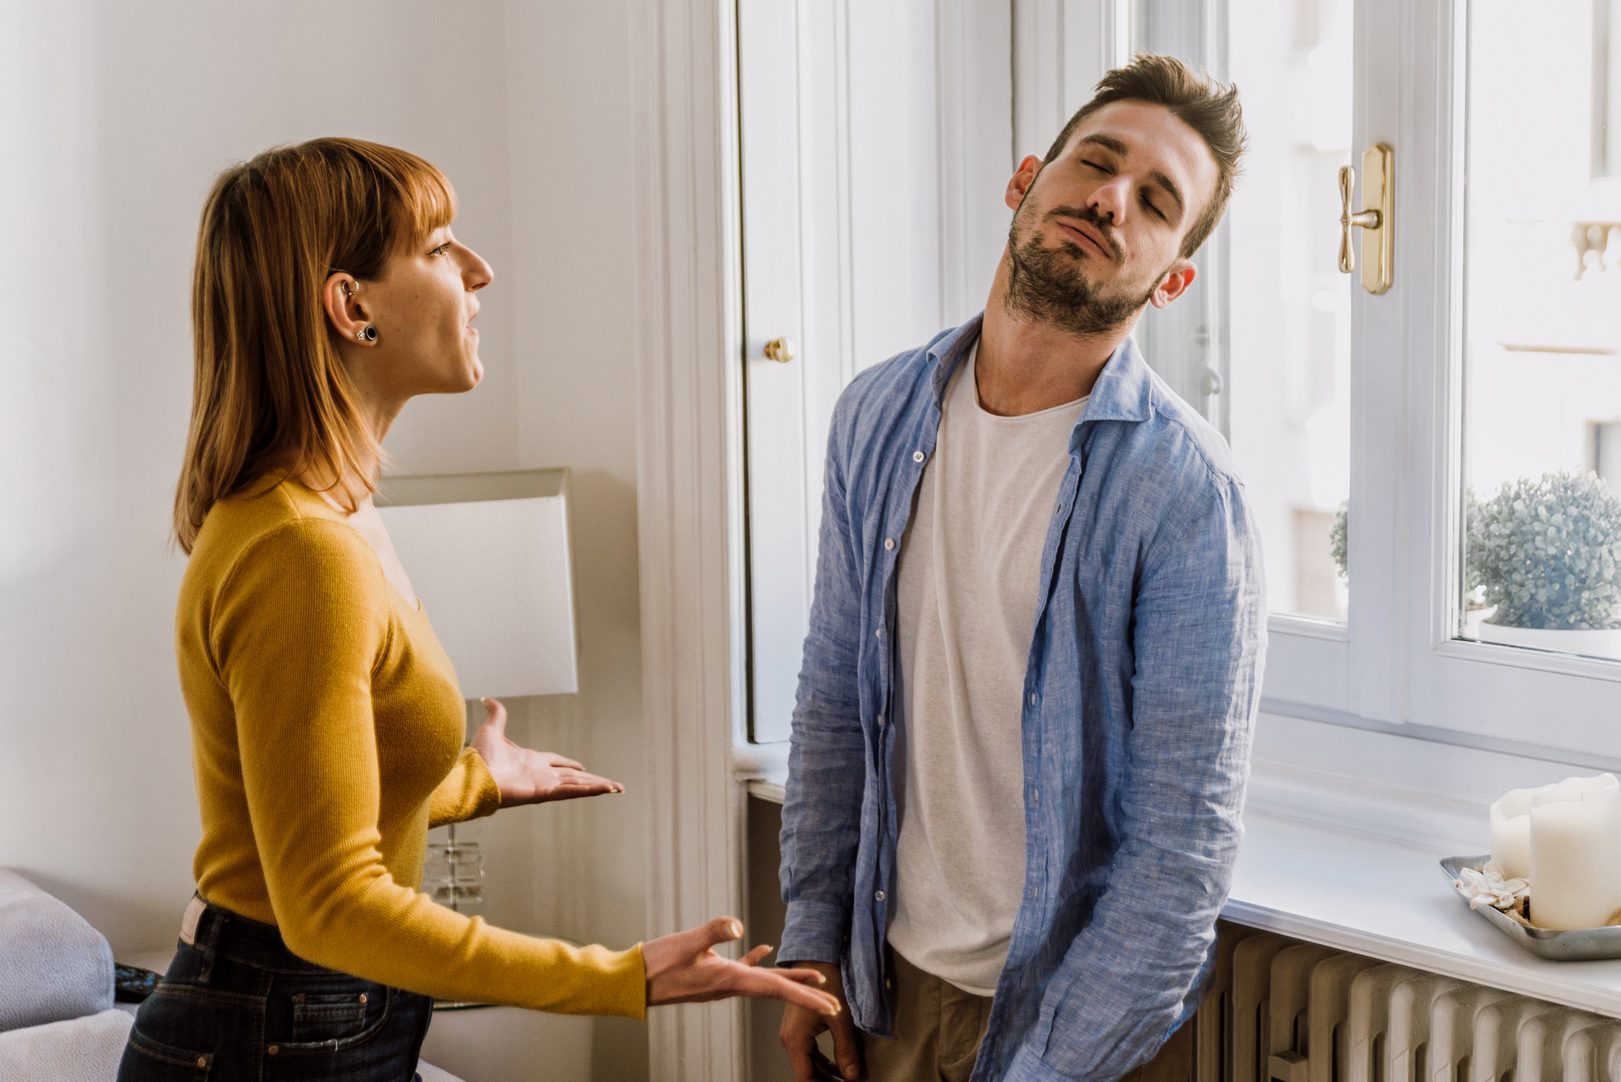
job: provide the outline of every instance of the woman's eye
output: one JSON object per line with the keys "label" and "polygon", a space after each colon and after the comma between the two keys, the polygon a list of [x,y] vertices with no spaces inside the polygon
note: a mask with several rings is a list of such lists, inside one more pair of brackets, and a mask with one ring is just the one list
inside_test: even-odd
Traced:
{"label": "woman's eye", "polygon": [[430,254],[435,256],[447,253],[451,246],[451,242],[447,242],[433,249]]}

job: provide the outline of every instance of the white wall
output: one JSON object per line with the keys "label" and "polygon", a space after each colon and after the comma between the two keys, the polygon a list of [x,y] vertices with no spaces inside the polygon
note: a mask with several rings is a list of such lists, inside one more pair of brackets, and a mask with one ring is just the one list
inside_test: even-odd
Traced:
{"label": "white wall", "polygon": [[[273,144],[342,133],[405,146],[443,167],[461,196],[457,232],[496,267],[481,319],[487,379],[474,394],[412,404],[387,441],[399,473],[571,466],[582,691],[577,697],[514,704],[515,736],[576,755],[631,787],[625,797],[506,813],[478,829],[493,851],[490,916],[503,922],[622,945],[644,937],[643,804],[638,794],[642,739],[636,582],[633,403],[627,295],[635,246],[630,223],[627,13],[622,6],[578,0],[448,5],[421,0],[215,5],[159,0],[139,4],[62,0],[11,9],[0,43],[0,122],[8,161],[0,173],[0,480],[8,503],[0,519],[0,865],[12,866],[68,900],[126,952],[171,944],[198,831],[186,725],[172,654],[173,603],[184,560],[166,544],[171,500],[191,389],[188,292],[197,214],[216,171]],[[646,1039],[635,1023],[599,1026],[600,1078],[645,1077]]]}

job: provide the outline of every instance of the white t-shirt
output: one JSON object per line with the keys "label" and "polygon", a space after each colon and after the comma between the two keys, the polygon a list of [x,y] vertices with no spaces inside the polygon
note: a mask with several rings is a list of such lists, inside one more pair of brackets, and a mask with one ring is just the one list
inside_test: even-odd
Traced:
{"label": "white t-shirt", "polygon": [[1068,442],[1086,398],[1020,417],[989,414],[979,404],[975,374],[977,343],[946,389],[935,452],[919,484],[916,509],[901,553],[898,601],[899,662],[904,708],[896,887],[889,944],[913,965],[975,995],[992,995],[1005,960],[1024,885],[1026,840],[1021,727],[1023,686],[1036,615],[1041,554],[1068,459]]}

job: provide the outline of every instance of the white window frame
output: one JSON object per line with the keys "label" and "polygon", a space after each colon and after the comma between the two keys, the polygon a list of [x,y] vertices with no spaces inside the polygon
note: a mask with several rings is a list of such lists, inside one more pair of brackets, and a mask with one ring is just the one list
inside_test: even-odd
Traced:
{"label": "white window frame", "polygon": [[[1361,0],[1356,13],[1354,49],[1363,60],[1353,108],[1353,147],[1386,140],[1396,148],[1397,289],[1377,298],[1358,288],[1353,294],[1352,454],[1349,550],[1353,581],[1348,622],[1342,625],[1283,615],[1272,615],[1264,707],[1275,715],[1325,719],[1372,729],[1395,726],[1417,737],[1605,766],[1612,764],[1613,719],[1621,715],[1621,664],[1454,639],[1460,558],[1457,546],[1462,406],[1462,182],[1456,159],[1463,146],[1463,1],[1411,4],[1393,0]],[[1098,0],[1092,13],[1105,41],[1130,41],[1120,27],[1130,6],[1123,0]],[[1084,50],[1079,55],[1100,70],[1125,56]],[[1187,0],[1191,17],[1202,15],[1209,0]],[[1072,83],[1086,68],[1082,62],[1063,64]],[[1044,32],[1055,40],[1070,41],[1049,23]]]}

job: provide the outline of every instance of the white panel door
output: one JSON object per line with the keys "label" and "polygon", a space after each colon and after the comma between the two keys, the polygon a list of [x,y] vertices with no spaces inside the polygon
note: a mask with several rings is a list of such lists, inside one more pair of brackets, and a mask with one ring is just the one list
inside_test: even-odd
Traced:
{"label": "white panel door", "polygon": [[[744,290],[745,402],[752,740],[783,741],[788,733],[813,585],[827,429],[836,397],[857,371],[919,344],[982,306],[1008,218],[998,196],[1012,165],[1009,4],[921,0],[738,0]],[[766,345],[781,338],[792,344],[772,360]]]}

